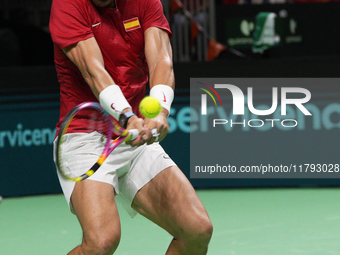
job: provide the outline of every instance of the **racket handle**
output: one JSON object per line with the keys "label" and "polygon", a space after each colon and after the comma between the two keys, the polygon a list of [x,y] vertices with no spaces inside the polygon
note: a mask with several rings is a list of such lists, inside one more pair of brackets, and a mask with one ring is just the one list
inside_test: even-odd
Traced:
{"label": "racket handle", "polygon": [[131,137],[130,140],[133,141],[134,140],[138,137],[139,133],[138,129],[132,129],[128,131],[130,132],[129,133]]}

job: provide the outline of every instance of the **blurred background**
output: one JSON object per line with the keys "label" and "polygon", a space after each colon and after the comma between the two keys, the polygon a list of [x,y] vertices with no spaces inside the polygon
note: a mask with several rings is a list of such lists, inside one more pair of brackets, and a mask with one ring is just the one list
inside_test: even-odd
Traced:
{"label": "blurred background", "polygon": [[[162,143],[166,150],[189,178],[190,164],[190,122],[187,110],[190,105],[190,78],[197,77],[256,77],[287,78],[291,77],[320,78],[340,77],[340,1],[313,0],[162,0],[164,11],[173,32],[172,41],[176,82],[176,95],[169,119],[170,127],[170,135]],[[52,144],[59,115],[59,89],[53,59],[53,46],[48,29],[49,15],[52,0],[0,0],[0,160],[1,164],[0,177],[0,195],[5,198],[21,197],[61,193],[52,158]],[[336,104],[337,109],[332,116],[333,125],[330,129],[321,124],[304,133],[306,143],[302,147],[316,150],[330,150],[330,162],[324,162],[322,157],[313,159],[322,163],[339,163],[338,145],[339,139],[339,112],[340,87],[317,87],[312,94],[321,110],[330,104]],[[337,188],[340,184],[339,179],[189,179],[197,190],[217,190],[261,188]],[[276,128],[269,133],[279,144],[291,132],[295,138],[300,136],[299,131],[283,131]],[[259,142],[255,130],[253,135],[248,137],[248,147]],[[271,254],[242,252],[230,253],[219,253],[215,252],[210,254]],[[290,151],[289,146],[280,148],[278,154],[282,155]],[[323,137],[327,138],[322,145],[317,144]],[[231,133],[229,134],[242,136],[242,132]],[[271,96],[271,90],[264,94]],[[333,192],[334,199],[339,197]],[[340,216],[336,214],[337,223]]]}

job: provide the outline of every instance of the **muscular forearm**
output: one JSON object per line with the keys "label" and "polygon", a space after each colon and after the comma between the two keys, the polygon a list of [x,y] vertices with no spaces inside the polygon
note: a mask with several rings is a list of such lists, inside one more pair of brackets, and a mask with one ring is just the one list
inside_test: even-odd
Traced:
{"label": "muscular forearm", "polygon": [[150,86],[151,88],[156,85],[161,84],[167,85],[174,89],[175,85],[175,81],[173,68],[172,51],[171,46],[167,32],[161,29],[153,27],[149,27],[145,32],[145,55],[148,63],[150,80]]}
{"label": "muscular forearm", "polygon": [[175,83],[173,67],[172,60],[168,57],[163,57],[163,59],[158,60],[155,65],[151,67],[150,74],[150,88],[158,84],[162,84],[170,86],[173,90],[175,87]]}
{"label": "muscular forearm", "polygon": [[86,40],[70,46],[64,49],[64,51],[70,59],[79,69],[83,76],[85,80],[91,88],[94,94],[97,98],[102,90],[111,85],[115,84],[113,80],[106,70],[104,64],[101,52],[94,38],[90,38]]}

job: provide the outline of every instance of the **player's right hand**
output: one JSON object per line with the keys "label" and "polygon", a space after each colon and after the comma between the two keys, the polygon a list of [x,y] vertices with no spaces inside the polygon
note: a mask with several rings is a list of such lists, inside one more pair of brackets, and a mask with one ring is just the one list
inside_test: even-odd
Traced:
{"label": "player's right hand", "polygon": [[127,130],[136,129],[139,131],[139,136],[138,134],[137,138],[132,141],[131,140],[126,142],[126,144],[129,144],[134,147],[135,146],[139,146],[144,144],[148,142],[152,138],[151,129],[147,127],[144,123],[144,119],[140,118],[139,118],[136,116],[131,116],[133,117],[129,118],[127,126]]}
{"label": "player's right hand", "polygon": [[157,141],[158,142],[162,141],[165,138],[169,131],[169,124],[167,119],[168,113],[168,111],[163,108],[162,112],[157,116],[156,117],[151,119],[145,118],[145,124],[152,129],[156,129],[156,136],[153,136],[149,139],[148,144],[151,144]]}

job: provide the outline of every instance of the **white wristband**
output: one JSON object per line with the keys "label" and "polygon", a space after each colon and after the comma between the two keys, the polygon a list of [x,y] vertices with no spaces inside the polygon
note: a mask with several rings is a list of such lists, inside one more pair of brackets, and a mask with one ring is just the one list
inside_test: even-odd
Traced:
{"label": "white wristband", "polygon": [[111,115],[118,120],[120,115],[124,109],[128,108],[132,108],[124,96],[119,86],[117,85],[113,85],[106,87],[99,95],[99,101],[101,106]]}
{"label": "white wristband", "polygon": [[168,111],[168,116],[170,113],[171,105],[173,101],[174,97],[174,91],[170,86],[159,84],[161,85],[156,85],[150,89],[150,96],[157,98],[160,102],[161,106]]}

